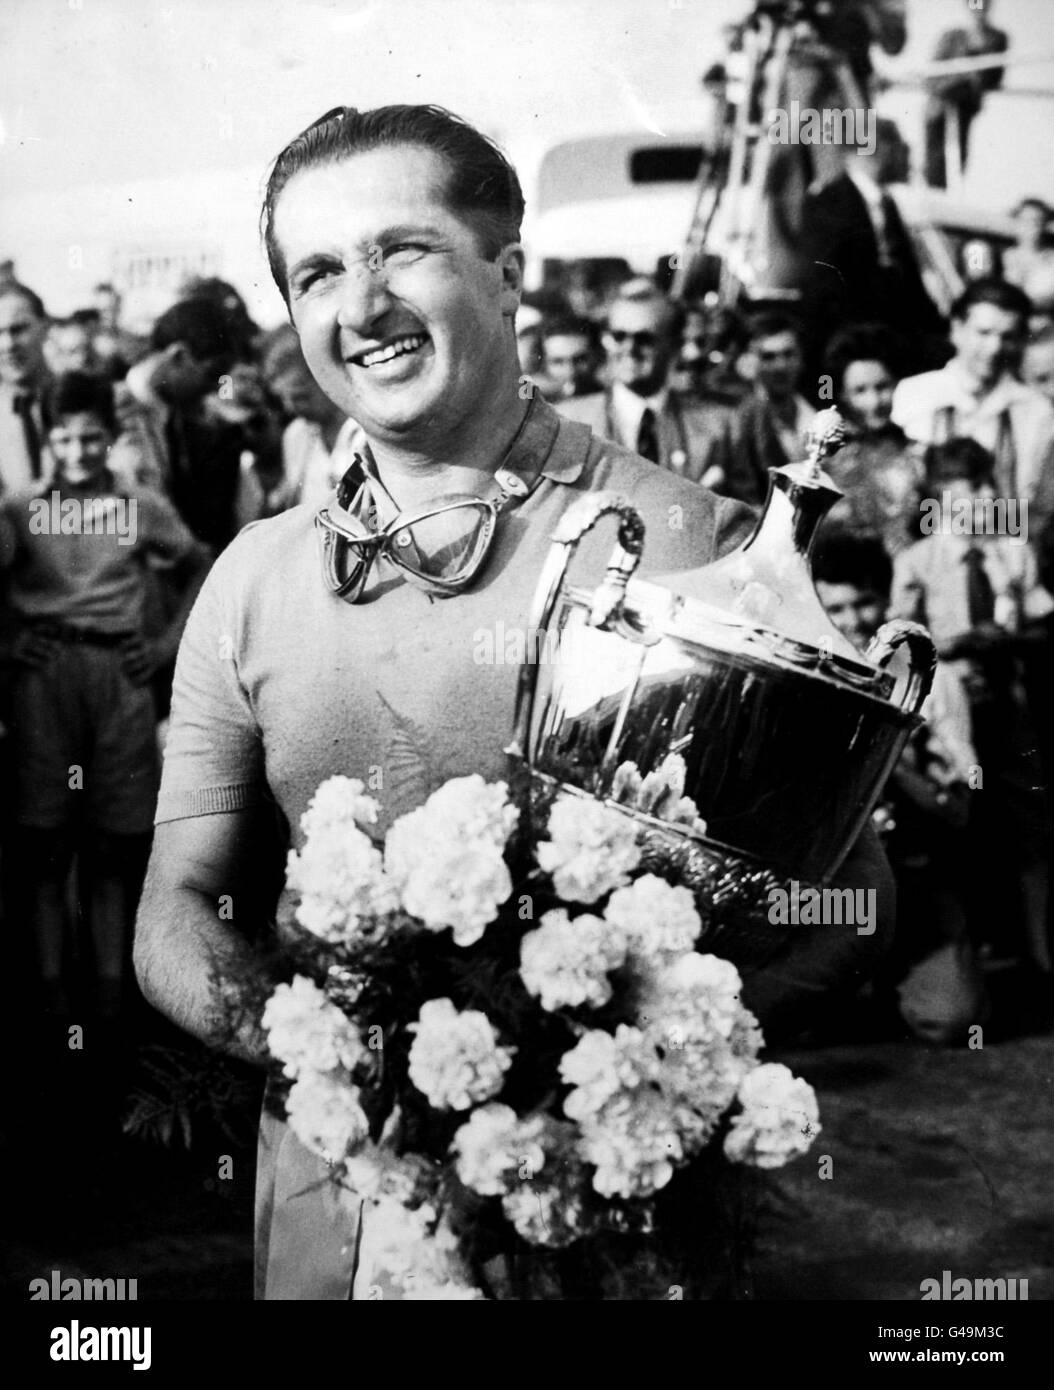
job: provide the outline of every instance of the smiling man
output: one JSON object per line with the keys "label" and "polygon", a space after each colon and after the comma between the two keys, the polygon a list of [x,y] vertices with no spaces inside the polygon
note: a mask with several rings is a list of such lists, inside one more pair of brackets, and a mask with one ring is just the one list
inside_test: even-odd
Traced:
{"label": "smiling man", "polygon": [[[514,328],[525,260],[518,238],[524,203],[515,173],[498,150],[469,125],[435,107],[388,107],[362,114],[341,107],[301,134],[278,156],[263,210],[270,263],[313,374],[332,401],[361,424],[370,446],[319,515],[303,506],[245,529],[215,563],[187,627],[178,663],[153,854],[139,919],[135,961],[146,997],[188,1031],[262,1062],[260,1034],[251,1021],[233,1042],[221,1025],[221,979],[260,967],[251,940],[265,916],[261,880],[285,861],[269,832],[277,821],[296,847],[302,845],[301,816],[319,783],[336,773],[361,778],[384,805],[380,831],[452,776],[504,777],[517,671],[515,665],[477,663],[480,631],[528,629],[533,592],[559,518],[586,491],[608,487],[631,496],[647,523],[644,570],[673,572],[704,563],[744,538],[751,513],[652,465],[522,394]],[[257,1196],[257,1293],[264,1298],[356,1298],[357,1224],[336,1202],[323,1165],[281,1124],[266,1116],[261,1124]],[[861,937],[845,937],[818,973],[852,975],[863,967]],[[584,571],[599,576],[614,538],[609,532],[588,537],[579,557]],[[802,990],[790,977],[761,1000],[776,1013]],[[465,505],[428,520],[428,507],[454,497]],[[883,872],[872,864],[862,878],[873,883]]]}
{"label": "smiling man", "polygon": [[941,369],[904,378],[894,392],[893,419],[909,437],[925,444],[942,443],[953,437],[966,435],[974,439],[995,455],[998,495],[1037,503],[1039,494],[1049,492],[1054,481],[1054,408],[1038,391],[1021,383],[1011,369],[1023,346],[1031,305],[1026,295],[1017,287],[994,279],[971,283],[951,308],[951,336],[956,355]]}

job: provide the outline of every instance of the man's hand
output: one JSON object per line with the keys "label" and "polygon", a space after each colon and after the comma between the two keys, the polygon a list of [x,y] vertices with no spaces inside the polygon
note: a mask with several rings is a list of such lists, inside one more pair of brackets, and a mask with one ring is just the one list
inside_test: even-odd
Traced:
{"label": "man's hand", "polygon": [[12,658],[16,664],[32,669],[42,669],[48,666],[62,645],[57,638],[43,630],[28,626],[17,635],[12,651]]}
{"label": "man's hand", "polygon": [[148,641],[139,635],[135,635],[126,639],[120,646],[122,667],[134,686],[145,686],[165,662],[165,655],[157,643]]}

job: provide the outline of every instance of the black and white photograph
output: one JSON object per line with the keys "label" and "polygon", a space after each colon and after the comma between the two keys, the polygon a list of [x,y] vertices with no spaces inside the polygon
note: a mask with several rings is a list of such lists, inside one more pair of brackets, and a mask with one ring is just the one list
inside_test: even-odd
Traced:
{"label": "black and white photograph", "polygon": [[[267,1368],[266,1301],[702,1301],[691,1332],[764,1363],[793,1332],[814,1373],[906,1362],[1027,1364],[1054,1281],[1054,162],[1054,5],[1030,0],[2,0],[0,39],[0,905],[7,967],[0,1147],[3,1300],[33,1372]],[[201,1360],[205,1326],[240,1338]]]}

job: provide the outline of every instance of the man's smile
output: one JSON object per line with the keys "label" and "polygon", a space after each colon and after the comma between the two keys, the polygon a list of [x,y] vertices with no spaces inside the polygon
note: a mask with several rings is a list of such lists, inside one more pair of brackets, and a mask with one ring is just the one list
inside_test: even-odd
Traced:
{"label": "man's smile", "polygon": [[375,368],[417,353],[430,341],[427,334],[415,333],[393,338],[377,346],[360,350],[345,358],[348,365],[366,368]]}

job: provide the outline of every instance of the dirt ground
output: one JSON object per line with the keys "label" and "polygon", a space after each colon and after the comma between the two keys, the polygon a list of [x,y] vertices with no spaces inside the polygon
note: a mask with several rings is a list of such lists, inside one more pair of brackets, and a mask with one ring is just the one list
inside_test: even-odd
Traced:
{"label": "dirt ground", "polygon": [[[771,1179],[761,1215],[754,1279],[757,1300],[918,1300],[921,1281],[950,1269],[952,1277],[1028,1279],[1029,1300],[1054,1298],[1054,1162],[1054,1036],[1050,1032],[985,1043],[980,1050],[935,1051],[905,1041],[803,1047],[777,1054],[817,1089],[823,1130],[811,1153]],[[78,1057],[57,1038],[32,1079],[22,1071],[0,1118],[0,1202],[6,1264],[0,1287],[4,1301],[24,1301],[32,1278],[48,1275],[137,1278],[139,1299],[224,1300],[251,1298],[252,1145],[204,1131],[188,1152],[122,1137],[116,1122],[130,1076],[118,1039],[105,1046],[97,1037]],[[231,1159],[228,1179],[217,1178],[223,1154]],[[831,1159],[829,1180],[819,1176],[823,1155]]]}

